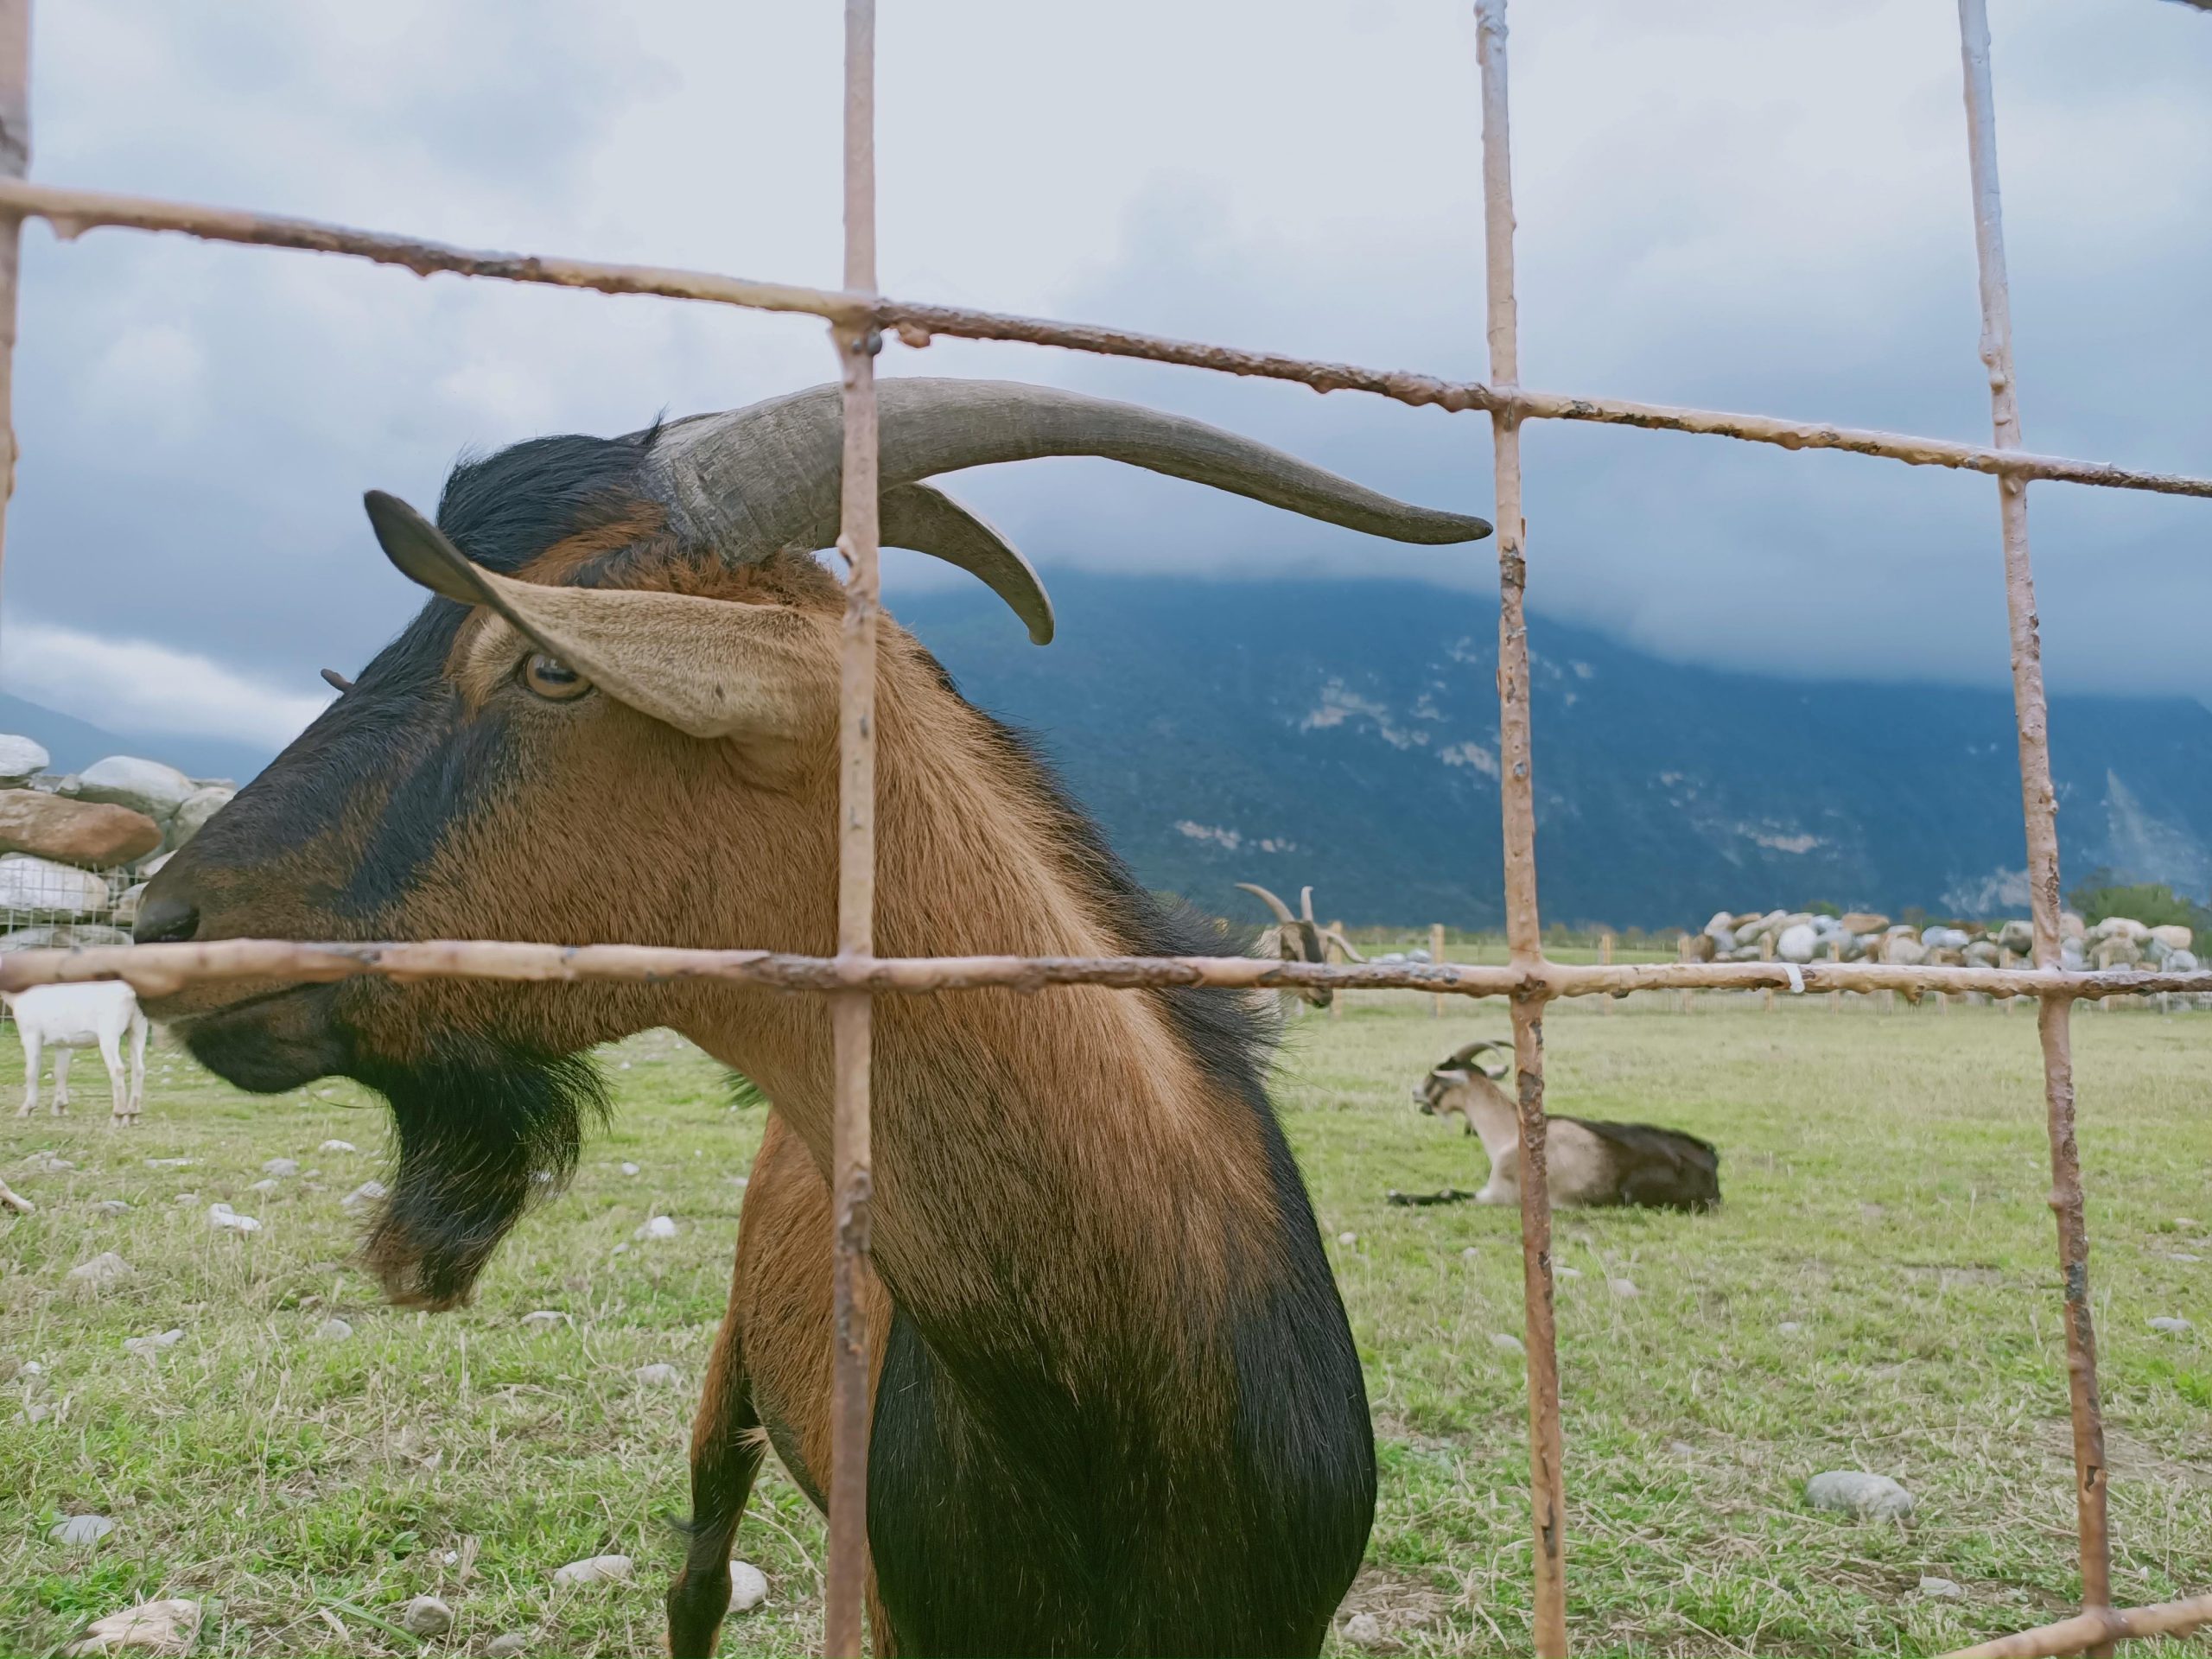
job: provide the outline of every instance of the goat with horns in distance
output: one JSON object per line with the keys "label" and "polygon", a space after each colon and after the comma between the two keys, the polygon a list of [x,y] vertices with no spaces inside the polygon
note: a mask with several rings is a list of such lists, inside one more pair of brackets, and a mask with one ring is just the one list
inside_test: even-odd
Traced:
{"label": "goat with horns in distance", "polygon": [[[1689,1210],[1708,1210],[1719,1202],[1717,1149],[1708,1142],[1682,1132],[1646,1124],[1618,1122],[1553,1115],[1548,1117],[1548,1183],[1552,1204],[1563,1206],[1639,1205]],[[1485,1051],[1497,1051],[1511,1064],[1511,1045],[1478,1040],[1466,1045],[1428,1073],[1412,1095],[1423,1115],[1462,1116],[1464,1132],[1478,1135],[1491,1166],[1488,1180],[1473,1198],[1482,1204],[1515,1205],[1519,1202],[1519,1122],[1515,1101],[1500,1085],[1507,1067],[1491,1072],[1478,1058]]]}
{"label": "goat with horns in distance", "polygon": [[[874,1034],[874,1283],[863,1310],[874,1387],[868,1504],[875,1644],[902,1654],[1315,1654],[1361,1561],[1376,1497],[1373,1442],[1357,1353],[1302,1181],[1265,1093],[1265,1023],[1235,989],[1083,988],[877,998]],[[841,585],[815,555],[838,537],[842,414],[835,386],[615,438],[541,437],[454,469],[432,523],[389,495],[367,498],[371,524],[391,563],[438,597],[153,879],[136,924],[140,940],[497,938],[830,952],[836,945]],[[818,1503],[829,1472],[833,1069],[829,1009],[822,999],[716,982],[539,983],[356,977],[335,982],[203,982],[151,1003],[203,1062],[242,1087],[276,1092],[336,1072],[384,1093],[398,1130],[397,1174],[364,1249],[393,1300],[436,1309],[461,1303],[504,1233],[575,1167],[582,1128],[606,1103],[584,1051],[630,1033],[672,1027],[756,1083],[772,1104],[744,1204],[731,1296],[694,1430],[689,1560],[668,1597],[673,1653],[710,1653],[728,1600],[730,1545],[767,1445]],[[883,955],[1207,955],[1208,925],[1150,898],[1020,735],[972,706],[922,645],[887,620],[879,636],[876,940]],[[962,467],[1049,455],[1109,456],[1399,541],[1456,543],[1489,533],[1482,520],[1401,504],[1245,438],[1145,409],[1019,384],[895,378],[879,386],[882,538],[971,570],[1045,643],[1054,616],[1035,571],[996,531],[921,480]]]}
{"label": "goat with horns in distance", "polygon": [[[1276,917],[1275,923],[1260,932],[1251,953],[1261,957],[1275,957],[1287,963],[1325,963],[1327,948],[1332,944],[1354,963],[1365,960],[1338,929],[1319,927],[1313,916],[1312,886],[1301,888],[1301,914],[1294,915],[1283,900],[1268,889],[1255,883],[1238,882],[1236,887],[1259,898]],[[1294,1013],[1300,1002],[1326,1008],[1333,1001],[1334,988],[1325,985],[1300,985],[1285,989],[1280,995],[1287,1010]]]}

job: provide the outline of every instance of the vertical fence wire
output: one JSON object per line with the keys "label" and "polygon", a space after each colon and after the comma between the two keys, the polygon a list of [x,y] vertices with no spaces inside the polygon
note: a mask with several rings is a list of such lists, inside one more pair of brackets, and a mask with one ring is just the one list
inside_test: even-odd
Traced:
{"label": "vertical fence wire", "polygon": [[[862,1599],[869,1570],[866,1519],[869,1420],[869,1364],[861,1299],[870,1272],[872,999],[866,993],[842,992],[830,997],[834,1058],[832,1446],[824,1651],[832,1659],[858,1659],[862,1650]],[[839,549],[848,564],[841,674],[838,952],[844,957],[869,957],[874,949],[876,652],[879,611],[878,427],[874,365],[880,338],[871,324],[833,328],[842,388],[842,462]],[[874,0],[846,0],[844,129],[844,286],[849,291],[873,295],[876,286],[874,127]]]}
{"label": "vertical fence wire", "polygon": [[[26,175],[30,155],[29,100],[30,0],[0,0],[0,176],[19,180]],[[5,561],[5,512],[15,486],[18,450],[12,407],[13,361],[17,332],[17,302],[22,223],[20,215],[0,214],[0,561]]]}
{"label": "vertical fence wire", "polygon": [[[2086,1609],[2110,1606],[2107,1478],[2088,1274],[2088,1242],[2075,1119],[2068,998],[2047,995],[2038,1003],[2055,1213],[2060,1249],[2082,1598]],[[2036,961],[2040,968],[2059,964],[2060,874],[2037,619],[2029,546],[2024,479],[2006,475],[1998,483]],[[2010,450],[2021,448],[2002,223],[1986,0],[1958,0],[1982,319],[1980,354],[1989,373],[1995,445]]]}
{"label": "vertical fence wire", "polygon": [[[1565,1504],[1543,1087],[1541,998],[1521,995],[1512,1003],[1517,1104],[1534,1546],[1533,1622],[1535,1653],[1547,1659],[1567,1653],[1563,1538]],[[1534,967],[1542,960],[1536,893],[1528,647],[1524,602],[1526,576],[1518,418],[1510,407],[1491,411],[1500,585],[1498,688],[1504,879],[1508,939],[1514,964]],[[1478,41],[1481,89],[1488,343],[1491,381],[1501,387],[1518,385],[1506,39],[1505,0],[1477,0]]]}

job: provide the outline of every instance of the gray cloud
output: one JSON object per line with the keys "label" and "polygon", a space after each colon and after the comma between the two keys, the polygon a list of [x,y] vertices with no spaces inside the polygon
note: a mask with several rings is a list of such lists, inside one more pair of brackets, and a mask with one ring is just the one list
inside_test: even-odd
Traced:
{"label": "gray cloud", "polygon": [[[358,494],[371,484],[429,499],[454,453],[555,429],[629,430],[658,412],[729,405],[828,375],[815,325],[680,306],[435,281],[321,260],[97,233],[67,249],[29,232],[16,399],[25,461],[9,535],[9,618],[194,652],[289,691],[365,658],[414,606],[362,534]],[[1104,10],[969,3],[884,20],[884,280],[893,290],[1470,376],[1484,370],[1471,27],[1427,6],[1195,8],[1160,1]],[[1732,0],[1695,15],[1617,1],[1526,12],[1513,37],[1524,378],[1535,385],[1980,436],[1986,433],[1955,48],[1945,9],[1905,2],[1789,10]],[[212,17],[90,1],[40,12],[35,111],[41,176],[257,205],[473,241],[830,280],[836,260],[836,20],[677,3],[613,15],[577,1],[509,17],[429,4],[346,11],[264,4]],[[2001,682],[2007,657],[1988,480],[1682,438],[1538,425],[1526,440],[1535,602],[1668,654],[1803,676]],[[2212,334],[2202,322],[2202,273],[2212,267],[2212,19],[2144,0],[2099,9],[2093,29],[2065,0],[2014,0],[1996,9],[1999,106],[2024,408],[2035,447],[2212,470]],[[1044,562],[1132,570],[1420,575],[1482,593],[1494,583],[1488,551],[1401,550],[1098,463],[1060,462],[979,474],[956,484]],[[2207,505],[2044,485],[2032,497],[2037,557],[2055,684],[2212,696],[2201,621],[2212,601]],[[1485,512],[1491,497],[1485,423],[1349,397],[979,343],[887,356],[891,372],[999,372],[1146,399],[1238,426],[1402,494]],[[933,574],[894,559],[892,590]]]}

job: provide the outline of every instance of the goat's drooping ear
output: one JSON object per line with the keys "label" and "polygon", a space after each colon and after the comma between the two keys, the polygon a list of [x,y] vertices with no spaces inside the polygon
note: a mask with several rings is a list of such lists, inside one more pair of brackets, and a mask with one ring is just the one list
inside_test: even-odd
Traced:
{"label": "goat's drooping ear", "polygon": [[834,655],[773,607],[649,591],[556,587],[513,580],[473,563],[431,523],[398,498],[372,490],[364,503],[380,544],[395,566],[418,584],[460,603],[492,609],[533,645],[617,701],[696,738],[797,737],[810,721],[824,718],[836,671]]}

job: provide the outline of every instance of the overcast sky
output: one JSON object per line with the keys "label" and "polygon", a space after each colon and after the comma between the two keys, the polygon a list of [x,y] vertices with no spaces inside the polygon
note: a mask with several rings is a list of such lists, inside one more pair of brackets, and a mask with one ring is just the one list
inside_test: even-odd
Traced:
{"label": "overcast sky", "polygon": [[[560,430],[613,433],[830,378],[820,324],[662,301],[598,298],[100,231],[67,246],[28,230],[16,398],[24,462],[9,525],[0,683],[92,720],[282,741],[321,701],[316,667],[358,668],[420,600],[376,555],[358,504],[371,485],[429,504],[455,453]],[[887,291],[1468,377],[1484,373],[1474,29],[1458,0],[888,3],[880,33],[881,265]],[[1692,9],[1634,0],[1522,3],[1512,42],[1523,379],[1548,389],[1745,408],[1986,440],[1955,16],[1946,0],[1709,0]],[[838,271],[838,6],[546,0],[528,7],[400,0],[374,7],[279,0],[207,9],[76,0],[35,14],[35,176],[292,213],[466,243],[666,264],[833,286]],[[2002,683],[2007,667],[1993,482],[1861,459],[1544,423],[1526,439],[1533,605],[1672,656],[1804,676]],[[2212,473],[2212,16],[2162,0],[1991,0],[2024,425],[2035,448]],[[1467,588],[1471,619],[1496,585],[1491,549],[1402,550],[1096,461],[973,473],[954,483],[1046,569],[1420,575]],[[2212,505],[2040,485],[2031,499],[2053,686],[2212,696]],[[887,371],[1042,378],[1204,415],[1423,502],[1490,512],[1487,423],[1360,397],[1014,347],[949,342],[886,353]],[[929,576],[898,560],[891,589]]]}

